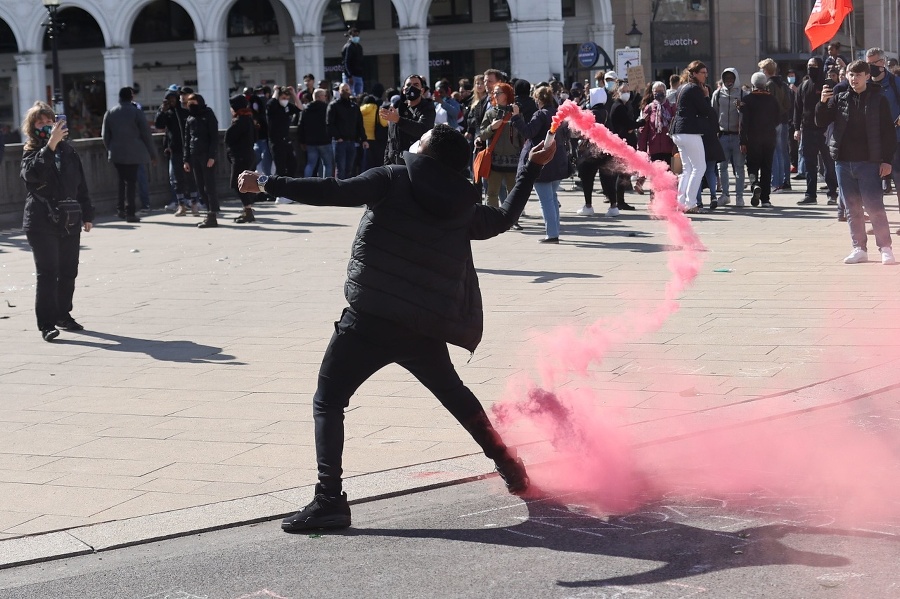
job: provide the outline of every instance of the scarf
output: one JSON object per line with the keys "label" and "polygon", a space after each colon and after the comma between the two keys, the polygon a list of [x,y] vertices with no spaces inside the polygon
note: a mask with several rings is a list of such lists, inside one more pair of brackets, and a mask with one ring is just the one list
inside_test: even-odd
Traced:
{"label": "scarf", "polygon": [[650,105],[650,124],[654,132],[658,134],[664,134],[667,132],[673,117],[672,111],[666,109],[665,105],[656,100],[654,100]]}

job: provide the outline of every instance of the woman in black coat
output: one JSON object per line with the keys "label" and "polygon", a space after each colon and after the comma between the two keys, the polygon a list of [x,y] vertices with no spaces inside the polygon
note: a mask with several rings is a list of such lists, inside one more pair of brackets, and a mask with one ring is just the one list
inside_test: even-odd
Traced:
{"label": "woman in black coat", "polygon": [[215,165],[219,142],[218,121],[212,109],[207,106],[203,97],[197,93],[188,97],[187,104],[190,114],[186,122],[184,149],[184,168],[186,172],[193,173],[201,200],[208,207],[205,219],[196,226],[200,228],[218,227],[217,214],[220,209],[215,181]]}
{"label": "woman in black coat", "polygon": [[231,164],[230,181],[230,187],[238,192],[243,208],[242,214],[234,219],[234,223],[247,223],[255,221],[252,204],[256,194],[241,193],[238,188],[238,175],[242,172],[255,170],[257,162],[254,150],[254,144],[256,140],[256,131],[249,103],[243,95],[235,95],[230,100],[232,115],[232,122],[226,132],[225,141],[227,156]]}
{"label": "woman in black coat", "polygon": [[44,340],[50,342],[60,334],[57,327],[71,331],[83,330],[83,326],[76,322],[71,315],[75,283],[78,272],[81,229],[88,233],[92,228],[94,210],[87,190],[81,161],[73,147],[64,141],[68,131],[65,120],[56,120],[52,108],[44,102],[36,102],[26,114],[21,129],[26,138],[21,173],[27,192],[24,214],[23,229],[33,252],[36,269],[36,295],[35,308],[38,327]]}

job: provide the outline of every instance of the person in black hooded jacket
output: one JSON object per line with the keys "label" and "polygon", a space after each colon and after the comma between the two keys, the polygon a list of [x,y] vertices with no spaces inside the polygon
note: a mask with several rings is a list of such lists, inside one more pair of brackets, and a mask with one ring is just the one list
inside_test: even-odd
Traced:
{"label": "person in black hooded jacket", "polygon": [[539,143],[517,176],[516,184],[501,207],[482,206],[479,190],[467,179],[468,145],[461,133],[446,125],[438,125],[421,137],[418,154],[403,153],[404,164],[372,169],[352,179],[297,179],[261,176],[249,170],[241,175],[241,190],[254,193],[261,184],[266,192],[314,205],[367,206],[353,243],[344,294],[350,306],[344,310],[323,358],[313,405],[319,480],[312,503],[282,522],[285,531],[348,527],[351,521],[346,495],[342,490],[343,413],[356,389],[375,372],[392,362],[403,366],[425,385],[476,440],[488,458],[493,459],[510,492],[523,493],[529,481],[522,461],[503,443],[474,394],[461,381],[450,360],[448,342],[474,352],[481,339],[483,327],[482,301],[472,255],[471,240],[491,238],[509,229],[523,209],[542,166],[552,160],[556,144],[545,150]]}
{"label": "person in black hooded jacket", "polygon": [[231,162],[230,183],[231,188],[238,191],[243,207],[242,214],[234,219],[234,223],[247,223],[255,221],[252,205],[255,198],[255,194],[240,193],[238,189],[238,175],[245,170],[255,170],[257,163],[254,148],[254,144],[256,140],[256,129],[249,103],[243,95],[234,95],[230,100],[232,115],[232,121],[225,134],[225,143],[227,150],[227,158]]}
{"label": "person in black hooded jacket", "polygon": [[217,227],[217,214],[220,208],[215,183],[215,165],[219,140],[217,119],[212,109],[207,106],[203,97],[194,93],[188,100],[189,117],[186,122],[186,128],[184,146],[184,168],[186,172],[193,173],[201,199],[207,206],[206,218],[198,224],[198,228]]}
{"label": "person in black hooded jacket", "polygon": [[[83,326],[76,322],[71,315],[75,283],[78,272],[80,245],[80,231],[91,232],[94,210],[87,189],[81,160],[71,145],[64,141],[68,131],[65,120],[56,121],[52,108],[44,102],[36,102],[26,114],[21,129],[26,138],[21,170],[27,193],[24,211],[23,230],[32,249],[36,268],[36,295],[35,308],[38,327],[44,340],[50,342],[60,334],[57,327],[72,331],[83,330]],[[81,211],[68,209],[74,199]]]}

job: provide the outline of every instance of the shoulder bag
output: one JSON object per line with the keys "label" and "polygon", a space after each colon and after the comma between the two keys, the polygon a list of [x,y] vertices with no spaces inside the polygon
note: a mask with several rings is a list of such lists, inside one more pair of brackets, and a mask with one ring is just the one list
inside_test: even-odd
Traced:
{"label": "shoulder bag", "polygon": [[493,136],[489,146],[476,153],[473,163],[474,182],[479,183],[481,180],[489,177],[491,170],[492,154],[503,130],[510,119],[512,115],[508,115],[503,118],[502,123]]}

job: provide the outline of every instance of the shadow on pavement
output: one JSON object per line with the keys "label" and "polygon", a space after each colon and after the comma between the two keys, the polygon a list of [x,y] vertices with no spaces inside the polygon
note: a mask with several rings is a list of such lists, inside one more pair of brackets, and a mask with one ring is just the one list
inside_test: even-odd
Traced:
{"label": "shadow on pavement", "polygon": [[[350,529],[339,534],[350,536],[437,539],[519,548],[535,548],[655,562],[662,564],[651,570],[602,578],[591,578],[580,580],[557,580],[557,586],[569,588],[639,585],[669,582],[711,572],[751,567],[798,565],[817,568],[837,568],[850,565],[852,561],[843,556],[802,550],[791,546],[803,542],[796,539],[785,541],[787,536],[839,536],[898,541],[892,534],[812,525],[807,519],[807,525],[769,524],[738,529],[722,529],[722,520],[711,520],[694,524],[710,524],[710,529],[674,521],[662,512],[648,511],[633,514],[603,518],[579,511],[555,499],[527,500],[527,517],[520,516],[521,523],[510,526],[485,525],[479,529],[479,522],[467,521],[468,529]],[[731,524],[744,519],[721,516]],[[495,510],[484,510],[493,513],[494,523],[498,517]],[[658,505],[647,509],[664,509]]]}
{"label": "shadow on pavement", "polygon": [[535,271],[504,269],[494,269],[476,268],[478,274],[487,274],[505,276],[534,277],[531,283],[545,283],[563,279],[594,279],[603,278],[599,275],[586,273],[577,273],[546,271]]}
{"label": "shadow on pavement", "polygon": [[247,365],[243,362],[236,361],[234,356],[222,353],[222,348],[204,345],[184,340],[162,341],[128,337],[94,331],[85,330],[78,333],[79,335],[96,338],[105,342],[84,341],[79,339],[57,338],[53,343],[75,345],[111,351],[131,353],[143,353],[156,360],[187,363],[225,363],[235,365]]}

